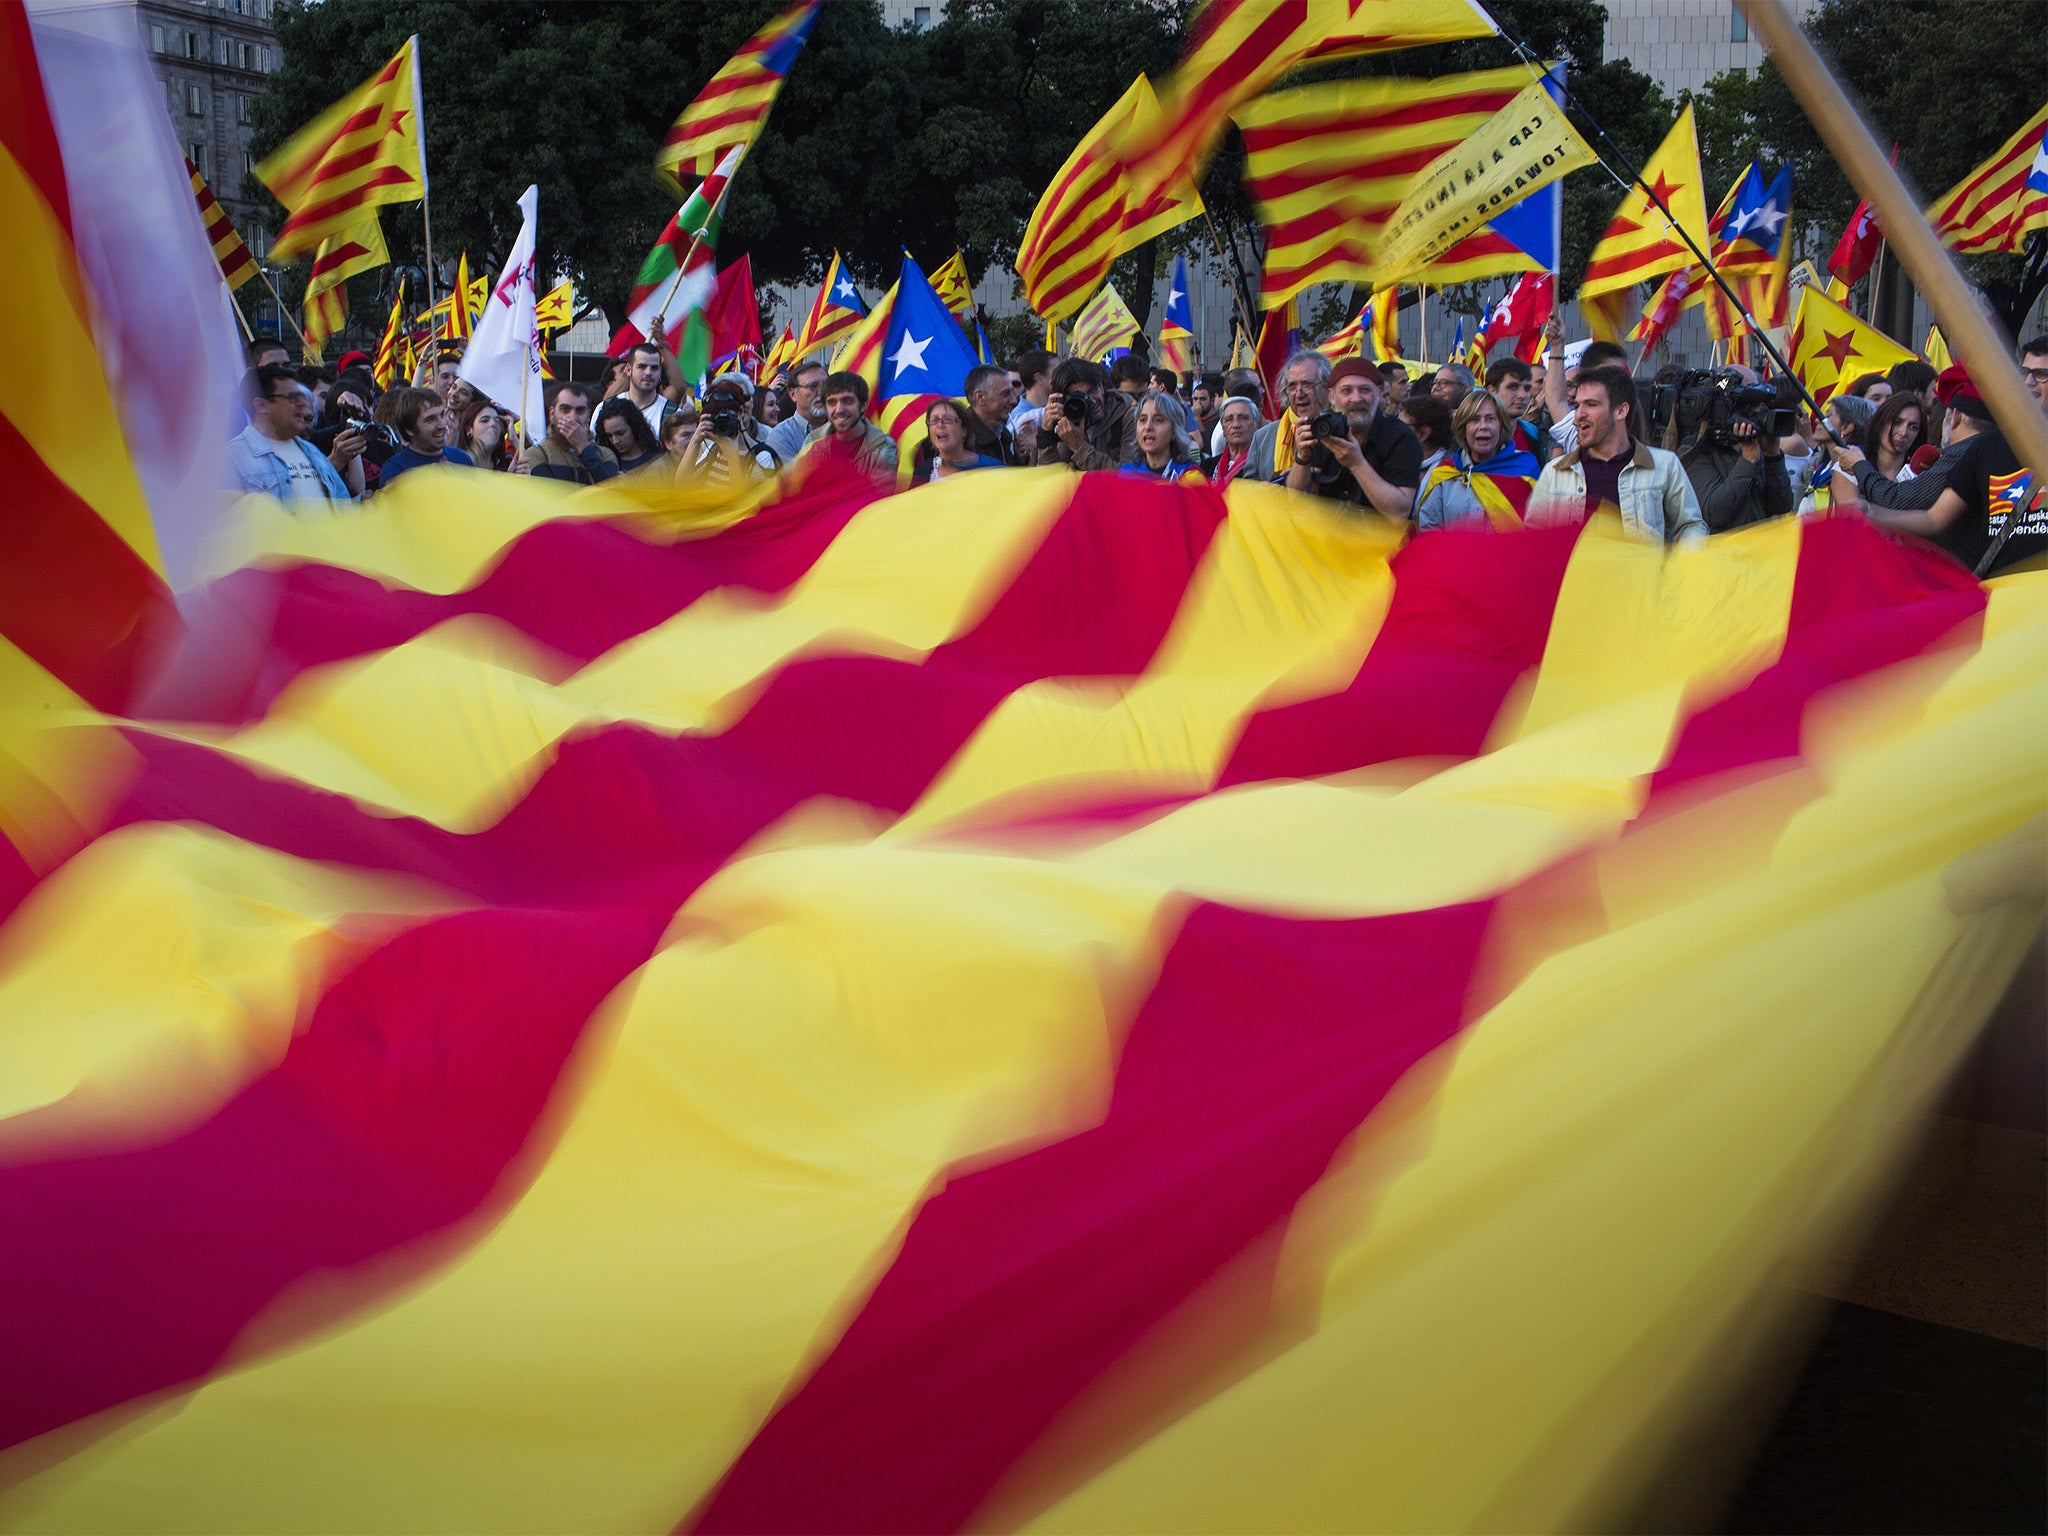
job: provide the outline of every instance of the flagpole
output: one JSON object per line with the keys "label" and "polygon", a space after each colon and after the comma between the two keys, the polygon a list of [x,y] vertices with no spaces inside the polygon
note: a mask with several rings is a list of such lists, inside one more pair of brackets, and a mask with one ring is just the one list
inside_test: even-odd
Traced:
{"label": "flagpole", "polygon": [[239,305],[239,301],[232,289],[226,289],[232,310],[243,333],[246,341],[254,341],[254,332]]}
{"label": "flagpole", "polygon": [[[1212,217],[1204,203],[1203,217],[1220,263],[1234,268],[1236,263],[1226,256]],[[1252,326],[1239,283],[1233,280],[1229,283],[1239,318],[1244,324],[1248,334],[1256,334],[1259,328]]]}
{"label": "flagpole", "polygon": [[429,177],[425,150],[426,134],[423,104],[422,69],[419,34],[409,36],[408,45],[412,52],[414,113],[418,136],[422,194],[421,203],[425,259],[425,279],[428,297],[429,331],[427,353],[430,360],[437,354],[439,338],[432,321],[432,312],[438,301],[435,284],[435,269],[431,229]]}
{"label": "flagpole", "polygon": [[1884,222],[1887,239],[1896,234],[1901,244],[1901,264],[1928,300],[1953,354],[1968,358],[1972,379],[2021,459],[2039,476],[2048,475],[2048,421],[2035,402],[2012,357],[2011,343],[1976,306],[1969,286],[1927,222],[1920,206],[1885,158],[1864,121],[1785,7],[1765,0],[1735,0],[1761,38],[1810,121],[1859,192],[1872,200]]}
{"label": "flagpole", "polygon": [[1871,277],[1870,288],[1867,296],[1865,322],[1875,328],[1879,289],[1881,284],[1885,263],[1888,240],[1881,238]]}
{"label": "flagpole", "polygon": [[302,349],[311,348],[298,322],[291,316],[290,312],[260,263],[257,268],[259,278],[270,293],[279,310],[281,316],[299,338]]}
{"label": "flagpole", "polygon": [[1423,367],[1427,368],[1430,360],[1430,346],[1427,331],[1427,284],[1417,282],[1418,300],[1421,331],[1420,337]]}

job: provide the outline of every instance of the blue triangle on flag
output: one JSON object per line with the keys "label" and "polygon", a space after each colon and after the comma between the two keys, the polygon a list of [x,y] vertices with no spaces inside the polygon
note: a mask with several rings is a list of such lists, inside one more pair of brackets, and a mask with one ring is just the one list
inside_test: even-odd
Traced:
{"label": "blue triangle on flag", "polygon": [[[1537,263],[1543,270],[1557,271],[1560,259],[1561,233],[1562,181],[1556,181],[1502,211],[1486,227]],[[1543,83],[1552,100],[1562,105],[1564,66],[1560,63],[1543,76]]]}
{"label": "blue triangle on flag", "polygon": [[938,297],[913,258],[905,252],[897,293],[883,345],[875,397],[882,401],[900,395],[961,395],[967,373],[980,362],[953,315]]}

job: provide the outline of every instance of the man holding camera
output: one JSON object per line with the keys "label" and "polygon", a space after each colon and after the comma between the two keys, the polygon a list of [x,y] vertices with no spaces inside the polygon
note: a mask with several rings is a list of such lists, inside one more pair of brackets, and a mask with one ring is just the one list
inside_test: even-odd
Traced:
{"label": "man holding camera", "polygon": [[754,431],[751,386],[740,376],[727,372],[712,380],[703,392],[700,418],[683,453],[683,463],[687,470],[702,472],[712,480],[724,480],[742,473],[755,480],[776,474],[783,461]]}
{"label": "man holding camera", "polygon": [[1696,438],[1679,452],[1708,530],[1716,533],[1792,513],[1796,504],[1778,435],[1769,430],[1774,405],[1739,398],[1751,392],[1772,393],[1762,386],[1749,386],[1738,374],[1723,372],[1711,386],[1724,394],[1700,423]]}
{"label": "man holding camera", "polygon": [[1135,455],[1135,410],[1129,395],[1107,389],[1104,371],[1090,360],[1066,357],[1055,366],[1033,461],[1039,465],[1062,464],[1081,471],[1116,470]]}
{"label": "man holding camera", "polygon": [[325,454],[303,434],[312,427],[312,395],[288,363],[270,362],[251,369],[244,379],[244,401],[251,425],[229,442],[229,459],[235,486],[239,491],[272,495],[297,512],[296,502],[335,504],[353,503],[361,493],[363,478],[360,460],[366,440],[363,431],[352,427],[336,435]]}
{"label": "man holding camera", "polygon": [[1356,357],[1342,360],[1329,372],[1328,398],[1333,409],[1296,424],[1292,445],[1294,461],[1286,476],[1287,487],[1371,510],[1403,523],[1410,517],[1420,480],[1423,451],[1419,439],[1400,419],[1380,414],[1381,376],[1376,366]]}

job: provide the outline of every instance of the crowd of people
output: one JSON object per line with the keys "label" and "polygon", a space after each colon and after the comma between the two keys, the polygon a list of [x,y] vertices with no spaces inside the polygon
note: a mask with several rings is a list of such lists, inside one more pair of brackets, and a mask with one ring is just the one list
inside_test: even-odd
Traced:
{"label": "crowd of people", "polygon": [[[1297,351],[1280,368],[1273,400],[1251,368],[1185,377],[1128,353],[1107,364],[1028,350],[1011,365],[971,369],[958,396],[931,401],[907,472],[896,439],[870,418],[867,380],[810,359],[783,370],[767,388],[726,372],[692,396],[671,353],[646,342],[607,364],[598,382],[552,381],[546,389],[546,435],[522,450],[513,417],[459,378],[459,353],[444,344],[411,382],[379,390],[362,352],[329,366],[294,366],[274,339],[252,343],[245,392],[249,423],[230,450],[236,486],[303,507],[353,503],[417,468],[440,464],[596,485],[620,475],[665,475],[734,483],[776,476],[800,462],[838,460],[887,484],[920,484],[1001,466],[1047,465],[1159,479],[1279,484],[1421,532],[1502,529],[1582,518],[1607,507],[1635,537],[1674,545],[1781,516],[1850,509],[1939,546],[1981,575],[2048,551],[2048,522],[1966,368],[1936,369],[1915,359],[1853,380],[1813,418],[1795,384],[1733,367],[1635,378],[1619,345],[1593,340],[1568,353],[1554,317],[1535,362],[1497,358],[1480,378],[1455,361],[1417,375],[1407,365]],[[2020,361],[2036,400],[2048,411],[2048,335],[2024,343]]]}

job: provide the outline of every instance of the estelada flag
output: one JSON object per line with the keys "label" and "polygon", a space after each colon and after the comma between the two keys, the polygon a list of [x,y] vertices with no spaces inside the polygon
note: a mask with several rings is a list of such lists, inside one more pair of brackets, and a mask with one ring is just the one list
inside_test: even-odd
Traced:
{"label": "estelada flag", "polygon": [[1323,341],[1316,344],[1316,351],[1333,362],[1362,355],[1372,308],[1372,302],[1369,298],[1356,316]]}
{"label": "estelada flag", "polygon": [[[1588,262],[1579,290],[1579,300],[1621,293],[1648,278],[1694,264],[1694,249],[1707,252],[1710,241],[1692,104],[1687,104],[1675,125],[1643,167],[1637,182],[1631,185]],[[1681,230],[1692,238],[1692,247],[1680,235]]]}
{"label": "estelada flag", "polygon": [[397,377],[402,363],[401,350],[404,331],[404,311],[405,297],[404,280],[401,276],[386,327],[380,339],[372,364],[372,376],[379,389],[389,388]]}
{"label": "estelada flag", "polygon": [[269,252],[272,259],[284,260],[314,250],[322,241],[360,224],[365,211],[381,204],[422,200],[427,192],[419,108],[418,41],[416,34],[372,77],[312,120],[282,147],[256,165],[253,172],[287,209],[288,216]]}
{"label": "estelada flag", "polygon": [[575,304],[573,281],[565,279],[535,302],[535,322],[538,329],[546,331],[563,329],[573,323]]}
{"label": "estelada flag", "polygon": [[2044,106],[2013,134],[2004,145],[1928,209],[1927,218],[1945,244],[1962,253],[2017,251],[2032,230],[2048,225],[2048,106]]}
{"label": "estelada flag", "polygon": [[1824,404],[1834,391],[1865,373],[1882,373],[1898,362],[1913,360],[1915,353],[1863,322],[1816,286],[1808,285],[1802,291],[1788,346],[1788,359],[1793,371],[1818,404]]}
{"label": "estelada flag", "polygon": [[839,252],[835,249],[815,299],[798,334],[793,357],[805,357],[840,341],[857,327],[869,312],[851,276],[846,270]]}
{"label": "estelada flag", "polygon": [[1176,256],[1163,306],[1157,357],[1160,365],[1186,375],[1193,366],[1193,325],[1186,258],[1184,253]]}
{"label": "estelada flag", "polygon": [[965,332],[973,320],[975,307],[963,252],[956,248],[955,252],[929,274],[929,284]]}
{"label": "estelada flag", "polygon": [[1115,347],[1127,345],[1141,330],[1133,314],[1112,285],[1107,284],[1075,315],[1070,345],[1074,356],[1097,361],[1101,360]]}
{"label": "estelada flag", "polygon": [[656,159],[657,175],[680,196],[686,175],[705,176],[733,148],[744,150],[758,135],[815,22],[821,0],[799,0],[756,32],[705,86],[674,122]]}

